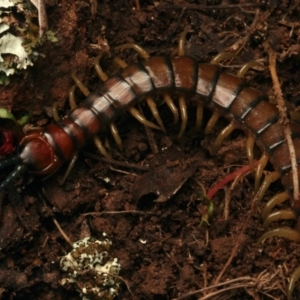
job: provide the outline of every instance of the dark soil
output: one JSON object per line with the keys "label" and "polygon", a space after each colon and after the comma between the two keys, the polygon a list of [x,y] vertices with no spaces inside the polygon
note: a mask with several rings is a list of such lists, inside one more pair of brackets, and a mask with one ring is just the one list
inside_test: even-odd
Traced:
{"label": "dark soil", "polygon": [[[104,130],[100,136],[117,164],[110,164],[103,160],[93,144],[89,143],[80,153],[77,163],[63,186],[58,184],[66,170],[66,166],[47,180],[41,181],[26,174],[15,184],[19,189],[9,188],[7,192],[1,192],[0,253],[0,299],[82,299],[72,286],[62,287],[60,282],[64,275],[59,268],[60,258],[71,250],[51,219],[53,215],[73,243],[81,238],[82,224],[87,222],[92,236],[98,238],[105,232],[114,241],[110,256],[119,258],[122,268],[119,275],[123,278],[119,299],[174,299],[200,289],[213,286],[232,253],[234,257],[217,283],[223,283],[233,279],[238,280],[239,288],[234,288],[234,282],[220,287],[228,290],[208,299],[271,299],[286,299],[287,278],[299,264],[300,249],[298,244],[279,238],[268,239],[264,244],[257,244],[257,240],[264,232],[260,216],[261,206],[252,210],[253,191],[253,177],[249,175],[236,184],[230,192],[230,183],[213,198],[214,210],[208,225],[201,221],[207,216],[208,203],[203,195],[217,182],[240,166],[247,164],[244,132],[234,132],[217,151],[213,145],[217,133],[228,123],[220,119],[213,134],[195,133],[193,129],[195,117],[190,107],[188,127],[180,141],[176,138],[180,125],[173,126],[171,112],[163,105],[159,108],[168,134],[154,131],[147,135],[144,127],[127,114],[116,121],[124,144],[124,150],[119,150],[108,131]],[[267,66],[268,58],[261,43],[266,39],[278,54],[277,69],[285,99],[297,107],[300,99],[299,72],[299,6],[292,1],[269,1],[258,13],[260,26],[254,30],[249,27],[253,21],[256,8],[237,1],[160,1],[141,1],[141,9],[137,11],[134,0],[99,1],[95,15],[91,11],[91,1],[46,0],[49,28],[54,31],[59,39],[58,43],[46,42],[38,51],[44,54],[29,71],[26,78],[14,77],[8,87],[1,87],[0,106],[12,110],[17,116],[32,111],[31,125],[42,126],[52,122],[51,107],[56,100],[62,116],[69,111],[68,92],[73,83],[70,74],[73,69],[92,92],[96,89],[100,81],[93,67],[93,60],[99,53],[103,53],[101,65],[110,76],[118,71],[111,60],[118,54],[129,63],[141,59],[133,50],[118,52],[113,48],[121,44],[134,42],[142,46],[152,55],[176,55],[178,38],[188,24],[193,31],[187,35],[186,53],[202,62],[209,62],[217,53],[228,50],[239,41],[244,41],[238,45],[239,55],[230,65],[230,72],[236,72],[236,67],[260,58]],[[249,84],[273,96],[272,82],[267,68],[263,71],[248,71]],[[278,181],[271,186],[264,198],[264,203],[273,195],[283,190]],[[210,293],[216,293],[218,289],[209,289],[184,299],[207,299]],[[296,226],[291,220],[271,226]],[[79,103],[85,97],[79,91],[75,94]],[[229,205],[225,206],[225,194],[231,193]],[[299,285],[294,292],[295,299],[300,299]],[[227,206],[228,215],[223,217]],[[207,111],[206,122],[211,113]],[[245,222],[250,212],[252,216]],[[286,24],[282,22],[284,15]]]}

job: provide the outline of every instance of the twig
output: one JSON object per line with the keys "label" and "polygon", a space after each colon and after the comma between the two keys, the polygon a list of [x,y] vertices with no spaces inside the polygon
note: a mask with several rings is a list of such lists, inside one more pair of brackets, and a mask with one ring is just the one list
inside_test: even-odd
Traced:
{"label": "twig", "polygon": [[44,33],[48,30],[48,26],[47,15],[46,13],[44,0],[30,0],[33,5],[35,6],[38,11],[39,30],[39,33],[40,37],[44,35]]}
{"label": "twig", "polygon": [[144,165],[145,166],[140,166],[135,164],[131,164],[124,162],[117,161],[113,159],[108,159],[104,157],[101,157],[97,155],[84,151],[82,151],[84,155],[90,158],[100,161],[112,164],[123,167],[128,168],[130,168],[143,171],[148,171],[149,169],[149,167]]}
{"label": "twig", "polygon": [[280,83],[277,75],[276,66],[276,53],[271,47],[266,40],[263,45],[265,50],[269,56],[269,68],[273,83],[275,96],[277,101],[277,105],[281,122],[283,125],[283,130],[285,138],[286,139],[290,155],[292,169],[293,189],[293,203],[299,199],[299,182],[295,149],[291,135],[291,130],[289,124],[289,120],[286,113],[286,107],[284,101]]}
{"label": "twig", "polygon": [[80,215],[83,216],[93,216],[98,217],[102,215],[109,214],[152,214],[147,212],[147,213],[140,211],[133,210],[129,211],[110,211],[94,212],[87,213]]}
{"label": "twig", "polygon": [[278,269],[272,276],[265,270],[258,275],[258,276],[254,278],[249,276],[240,277],[235,279],[230,280],[201,289],[188,293],[177,298],[173,298],[172,300],[181,300],[200,293],[204,293],[206,291],[218,288],[225,286],[229,286],[207,295],[199,299],[204,300],[210,298],[226,291],[241,288],[256,288],[260,292],[265,294],[269,296],[266,292],[273,290],[277,286],[278,282],[276,280],[273,284],[267,285],[278,275]]}

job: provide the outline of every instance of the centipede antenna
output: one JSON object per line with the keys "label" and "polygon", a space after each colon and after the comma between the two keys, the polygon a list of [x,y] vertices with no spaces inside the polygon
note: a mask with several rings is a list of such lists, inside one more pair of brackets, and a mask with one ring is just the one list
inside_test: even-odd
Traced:
{"label": "centipede antenna", "polygon": [[0,169],[2,169],[12,165],[16,165],[20,163],[21,162],[21,158],[17,155],[13,156],[13,157],[0,161]]}
{"label": "centipede antenna", "polygon": [[27,168],[23,165],[17,165],[15,168],[6,178],[0,185],[0,190],[2,190],[6,188],[13,180],[21,175],[26,169]]}

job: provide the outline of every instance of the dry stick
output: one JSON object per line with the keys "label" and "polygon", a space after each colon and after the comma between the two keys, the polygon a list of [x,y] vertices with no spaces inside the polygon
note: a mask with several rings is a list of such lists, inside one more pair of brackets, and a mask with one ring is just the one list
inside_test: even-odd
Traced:
{"label": "dry stick", "polygon": [[[255,11],[255,15],[251,25],[250,26],[247,31],[249,32],[241,39],[236,42],[236,43],[229,47],[229,51],[230,50],[236,51],[236,56],[239,54],[246,44],[250,39],[253,33],[258,27],[261,23],[266,21],[270,15],[271,13],[268,11],[260,15],[260,10],[258,7]],[[231,59],[230,63],[230,65],[233,60],[235,58]]]}
{"label": "dry stick", "polygon": [[35,6],[38,11],[39,30],[39,32],[40,37],[42,37],[47,30],[48,30],[48,26],[47,15],[46,13],[44,0],[30,0],[31,3]]}
{"label": "dry stick", "polygon": [[172,299],[173,300],[179,300],[184,299],[197,294],[202,293],[209,290],[219,288],[225,286],[230,286],[220,289],[221,290],[206,295],[200,298],[201,300],[210,298],[210,297],[222,292],[232,289],[251,287],[255,287],[261,292],[263,292],[263,287],[267,291],[274,289],[277,285],[277,281],[271,286],[264,286],[276,277],[278,273],[278,270],[271,276],[265,269],[256,277],[245,276],[230,280],[204,288],[200,289]]}
{"label": "dry stick", "polygon": [[293,201],[292,206],[295,201],[299,200],[299,182],[295,149],[291,135],[291,130],[289,124],[289,119],[287,118],[286,111],[287,110],[284,102],[283,95],[280,84],[277,74],[276,69],[276,53],[271,47],[266,40],[263,45],[265,50],[269,56],[269,68],[273,83],[275,95],[277,101],[277,105],[279,112],[280,120],[283,124],[283,130],[284,134],[289,150],[292,168],[293,190]]}

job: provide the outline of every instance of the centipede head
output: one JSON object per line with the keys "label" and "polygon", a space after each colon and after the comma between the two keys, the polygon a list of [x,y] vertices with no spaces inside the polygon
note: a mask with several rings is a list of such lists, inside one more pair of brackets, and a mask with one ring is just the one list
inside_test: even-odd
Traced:
{"label": "centipede head", "polygon": [[48,175],[53,173],[59,169],[63,162],[57,155],[56,157],[55,151],[47,139],[42,130],[33,130],[24,136],[19,145],[18,150],[18,154],[10,158],[4,160],[0,162],[0,169],[15,165],[15,167],[13,170],[0,185],[0,191],[9,185],[8,184],[18,177],[25,171],[37,175]]}

